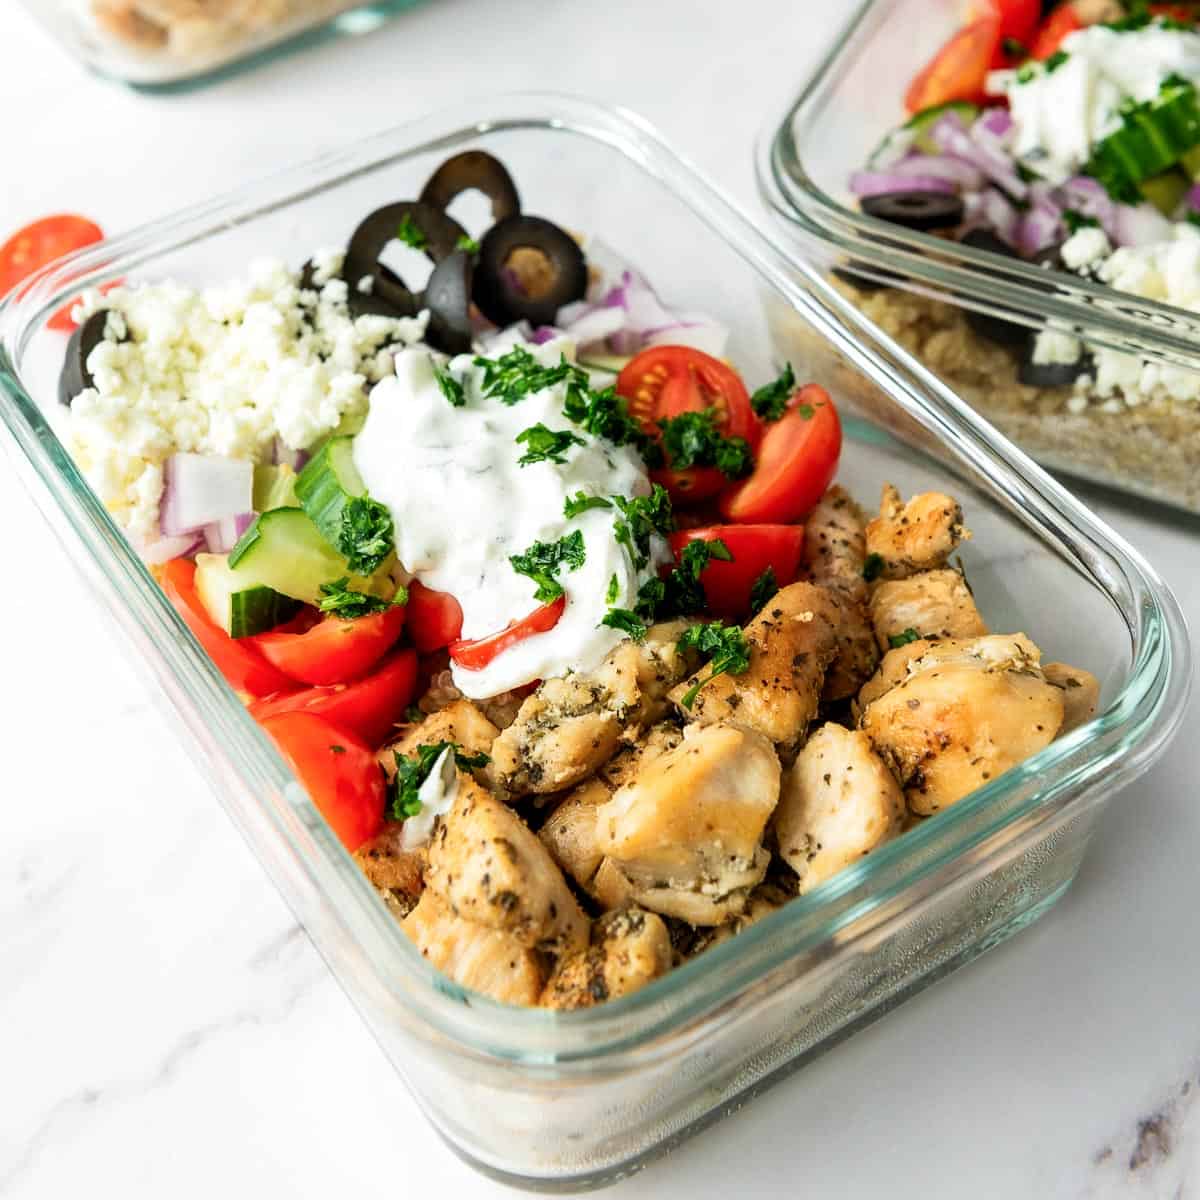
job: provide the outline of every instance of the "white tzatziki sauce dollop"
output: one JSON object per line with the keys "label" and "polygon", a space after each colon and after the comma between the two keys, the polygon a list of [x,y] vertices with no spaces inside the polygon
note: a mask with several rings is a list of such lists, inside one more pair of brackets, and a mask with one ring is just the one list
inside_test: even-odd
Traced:
{"label": "white tzatziki sauce dollop", "polygon": [[437,758],[417,792],[420,808],[416,815],[407,817],[404,821],[401,832],[401,845],[404,850],[414,850],[428,843],[432,835],[437,818],[449,812],[457,796],[458,788],[458,777],[453,748],[448,746]]}
{"label": "white tzatziki sauce dollop", "polygon": [[[553,543],[580,530],[586,551],[583,564],[573,571],[565,563],[556,576],[565,593],[565,612],[551,630],[523,638],[478,671],[451,664],[455,685],[469,698],[485,699],[536,680],[594,669],[625,635],[601,623],[610,608],[632,608],[639,588],[669,556],[664,540],[652,538],[651,561],[639,571],[614,535],[620,513],[614,508],[592,508],[570,519],[563,514],[566,501],[581,491],[589,496],[646,496],[652,490],[642,462],[634,451],[585,434],[563,415],[566,384],[557,384],[508,404],[482,394],[482,372],[472,355],[457,356],[444,368],[428,349],[408,349],[397,355],[394,375],[372,388],[367,422],[354,441],[354,461],[370,496],[387,507],[395,525],[396,553],[403,567],[425,586],[454,595],[463,609],[463,638],[478,639],[495,634],[539,608],[534,581],[514,569],[510,557],[526,553],[535,542]],[[526,447],[516,441],[519,434],[540,423],[551,430],[577,433],[585,443],[567,448],[562,465],[548,460],[521,465]],[[527,348],[542,365],[555,366],[564,354],[573,357],[573,344],[562,339]],[[465,403],[454,407],[438,383],[439,368],[462,384]]]}

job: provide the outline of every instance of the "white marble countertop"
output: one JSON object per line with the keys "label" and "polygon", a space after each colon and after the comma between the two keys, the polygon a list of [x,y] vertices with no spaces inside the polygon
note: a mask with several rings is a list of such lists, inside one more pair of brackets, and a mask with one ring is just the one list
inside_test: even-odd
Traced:
{"label": "white marble countertop", "polygon": [[[502,1191],[461,1165],[431,1132],[348,1002],[189,762],[114,631],[21,490],[0,471],[7,549],[0,608],[5,637],[0,805],[0,1196],[29,1200],[72,1195],[321,1197],[356,1194],[492,1196]],[[1040,924],[915,1000],[611,1194],[623,1197],[833,1196],[1008,1197],[1188,1196],[1200,1187],[1200,870],[1200,740],[1184,733],[1164,761],[1110,804],[1076,885]],[[439,0],[356,43],[328,45],[194,94],[146,98],[95,79],[62,56],[13,4],[0,6],[0,108],[6,162],[0,174],[0,233],[51,210],[84,210],[114,231],[362,132],[483,91],[535,86],[580,92],[637,109],[749,207],[755,203],[748,146],[762,118],[818,54],[845,4],[745,3]],[[1200,629],[1199,525],[1103,501],[1096,507],[1164,573]]]}

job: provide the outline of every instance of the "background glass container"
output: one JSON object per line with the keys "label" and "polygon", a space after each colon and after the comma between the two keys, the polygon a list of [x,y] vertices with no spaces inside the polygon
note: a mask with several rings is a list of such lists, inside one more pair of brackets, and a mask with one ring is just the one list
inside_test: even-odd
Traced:
{"label": "background glass container", "polygon": [[[852,172],[863,168],[884,136],[907,118],[902,99],[910,81],[962,22],[962,6],[955,0],[867,0],[856,7],[812,79],[765,125],[757,153],[760,193],[801,255],[826,273],[838,270],[840,288],[978,410],[1048,467],[1200,514],[1200,314],[1121,292],[1071,273],[1052,271],[888,223],[860,213],[847,185]],[[1072,412],[1073,387],[1025,388],[1017,378],[1018,349],[1001,347],[971,331],[963,310],[1003,317],[1014,324],[1077,336],[1089,352],[1117,350],[1146,361],[1174,395],[1195,394],[1194,400],[1176,403],[1094,403]]]}
{"label": "background glass container", "polygon": [[[0,415],[11,436],[0,439],[44,513],[189,730],[188,748],[437,1128],[462,1157],[506,1181],[553,1189],[598,1185],[618,1177],[1040,915],[1064,892],[1078,868],[1101,803],[1161,751],[1178,724],[1189,676],[1186,635],[1174,600],[1139,556],[857,314],[814,273],[789,261],[732,205],[636,118],[566,97],[510,96],[461,107],[377,136],[78,254],[44,272],[23,296],[0,307]],[[709,310],[731,328],[730,357],[755,384],[776,370],[759,299],[809,332],[802,368],[833,374],[870,396],[894,434],[852,423],[840,479],[869,504],[885,479],[907,491],[938,486],[959,496],[976,536],[963,555],[982,609],[997,629],[1026,628],[1052,657],[1089,667],[1104,685],[1101,715],[978,792],[731,940],[630,997],[591,1010],[564,1014],[506,1008],[450,983],[420,957],[171,607],[78,472],[56,435],[55,383],[65,339],[45,327],[50,316],[83,285],[169,276],[198,283],[241,275],[249,258],[269,253],[299,264],[318,246],[343,244],[363,213],[414,193],[438,161],[467,145],[486,148],[508,163],[530,210],[600,237],[641,267],[673,307]]]}

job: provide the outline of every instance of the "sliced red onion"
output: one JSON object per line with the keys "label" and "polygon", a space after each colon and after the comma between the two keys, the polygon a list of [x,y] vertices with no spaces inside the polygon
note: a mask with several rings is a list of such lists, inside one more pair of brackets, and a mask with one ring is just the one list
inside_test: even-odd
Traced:
{"label": "sliced red onion", "polygon": [[948,193],[956,190],[953,182],[946,178],[928,174],[904,174],[894,169],[886,172],[875,172],[859,171],[851,175],[849,187],[852,193],[863,198],[905,191],[939,192]]}
{"label": "sliced red onion", "polygon": [[160,526],[164,535],[172,537],[198,530],[225,518],[252,510],[253,465],[250,461],[190,453],[177,453],[165,460],[164,487],[160,512]]}
{"label": "sliced red onion", "polygon": [[914,154],[894,165],[889,172],[899,175],[913,175],[944,179],[967,191],[976,191],[983,187],[985,182],[983,174],[978,168],[959,159],[943,155],[928,155]]}
{"label": "sliced red onion", "polygon": [[537,345],[542,345],[554,340],[559,337],[563,336],[564,330],[554,326],[543,325],[533,329],[526,340]]}
{"label": "sliced red onion", "polygon": [[1116,241],[1121,245],[1137,247],[1167,240],[1172,236],[1172,223],[1150,203],[1142,203],[1136,206],[1117,205],[1115,219]]}
{"label": "sliced red onion", "polygon": [[616,307],[597,307],[586,313],[576,316],[573,320],[565,318],[565,310],[559,312],[558,318],[562,326],[562,332],[573,338],[580,347],[591,346],[603,342],[626,327],[628,315],[623,309]]}
{"label": "sliced red onion", "polygon": [[985,191],[967,198],[966,218],[968,223],[974,226],[985,226],[1010,245],[1015,245],[1016,241],[1020,214],[1007,198],[997,188],[989,188]]}
{"label": "sliced red onion", "polygon": [[1013,131],[1014,123],[1010,112],[1007,108],[999,106],[986,109],[977,119],[977,123],[989,134],[999,140],[1006,140]]}
{"label": "sliced red onion", "polygon": [[217,554],[227,553],[231,551],[255,519],[254,512],[246,512],[230,516],[204,527],[203,539],[209,552]]}
{"label": "sliced red onion", "polygon": [[951,112],[940,117],[930,130],[930,137],[942,152],[960,159],[976,167],[1014,198],[1024,200],[1029,187],[1020,179],[1013,161],[995,139],[985,132],[974,134],[974,130],[968,131],[957,114]]}
{"label": "sliced red onion", "polygon": [[1187,207],[1190,212],[1200,212],[1200,184],[1195,184],[1188,192],[1186,198]]}
{"label": "sliced red onion", "polygon": [[204,545],[204,538],[195,532],[171,537],[163,537],[151,540],[140,547],[140,556],[149,565],[157,565],[181,557],[190,557]]}
{"label": "sliced red onion", "polygon": [[1116,240],[1116,205],[1105,189],[1096,179],[1086,176],[1076,176],[1065,182],[1058,190],[1059,197],[1065,207],[1097,220],[1110,238]]}
{"label": "sliced red onion", "polygon": [[1060,236],[1062,229],[1061,211],[1050,200],[1042,200],[1030,208],[1021,218],[1017,227],[1015,244],[1020,253],[1026,257],[1032,257],[1053,244]]}

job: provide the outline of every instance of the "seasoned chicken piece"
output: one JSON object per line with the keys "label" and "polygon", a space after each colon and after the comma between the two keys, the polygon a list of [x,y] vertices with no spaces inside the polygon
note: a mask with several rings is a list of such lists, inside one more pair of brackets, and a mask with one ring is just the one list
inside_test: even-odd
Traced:
{"label": "seasoned chicken piece", "polygon": [[899,833],[906,811],[903,795],[896,781],[863,732],[848,730],[838,724],[826,723],[810,735],[795,762],[783,775],[780,802],[772,820],[780,854],[799,877],[799,890],[802,895]]}
{"label": "seasoned chicken piece", "polygon": [[891,639],[915,633],[919,638],[966,639],[985,636],[988,631],[962,573],[952,567],[917,573],[904,579],[881,582],[870,598],[870,615],[880,651],[886,652],[892,645]]}
{"label": "seasoned chicken piece", "polygon": [[541,995],[541,1006],[563,1010],[584,1008],[629,994],[667,972],[672,964],[672,950],[668,930],[662,919],[653,913],[632,907],[602,915],[592,926],[590,947],[563,959]]}
{"label": "seasoned chicken piece", "polygon": [[721,675],[703,684],[689,710],[682,705],[683,696],[694,683],[708,678],[709,668],[702,668],[696,675],[678,686],[670,695],[684,716],[699,724],[732,723],[760,732],[787,752],[798,743],[816,713],[827,667],[836,653],[840,611],[824,588],[800,581],[782,589],[744,629],[749,648],[749,670],[737,676]]}
{"label": "seasoned chicken piece", "polygon": [[591,779],[579,785],[557,807],[537,834],[560,868],[573,877],[580,886],[589,891],[604,854],[599,848],[595,815],[597,806],[606,803],[617,789],[633,778],[640,767],[678,745],[683,734],[676,726],[664,723],[653,727],[640,742],[623,748]]}
{"label": "seasoned chicken piece", "polygon": [[546,848],[511,809],[461,771],[453,805],[435,829],[428,853],[426,886],[438,892],[456,914],[479,924],[506,931],[525,946],[560,955],[580,948],[587,942],[587,920]]}
{"label": "seasoned chicken piece", "polygon": [[1063,691],[1064,720],[1058,733],[1060,737],[1090,720],[1095,714],[1099,703],[1100,687],[1098,679],[1088,671],[1055,662],[1044,664],[1043,672],[1048,682]]}
{"label": "seasoned chicken piece", "polygon": [[406,917],[415,906],[423,890],[423,874],[426,860],[423,850],[413,851],[403,848],[402,824],[389,822],[378,835],[355,852],[354,859],[369,881],[377,890],[389,911],[400,920]]}
{"label": "seasoned chicken piece", "polygon": [[767,738],[752,730],[726,725],[690,726],[681,744],[649,762],[596,813],[598,844],[608,860],[604,865],[628,883],[633,899],[646,908],[700,925],[716,925],[744,910],[748,892],[763,879],[770,857],[761,845],[763,830],[779,798],[779,762]]}
{"label": "seasoned chicken piece", "polygon": [[[879,674],[863,690],[862,699],[870,691],[874,698],[863,702],[861,728],[901,782],[911,810],[925,816],[954,803],[1043,748],[1056,737],[1064,719],[1063,691],[1047,682],[1040,667],[1040,652],[1023,634],[989,636],[969,641],[917,642],[885,655]],[[899,672],[891,661],[894,655],[903,663]]]}
{"label": "seasoned chicken piece", "polygon": [[719,926],[694,930],[694,936],[689,936],[681,957],[691,958],[729,940],[776,911],[794,897],[770,882],[763,882],[750,893],[745,910],[739,915]]}
{"label": "seasoned chicken piece", "polygon": [[635,741],[641,730],[665,714],[667,692],[695,665],[695,658],[679,651],[676,644],[686,622],[669,622],[652,627],[643,642],[622,641],[595,672],[547,680],[522,705],[514,723],[497,738],[491,751],[497,780],[513,795],[561,791],[588,777],[614,753],[623,740]]}
{"label": "seasoned chicken piece", "polygon": [[416,906],[401,923],[403,929],[430,962],[459,985],[478,991],[498,1001],[529,1006],[537,1004],[544,984],[544,971],[539,956],[508,932],[490,928],[458,916],[437,892],[427,888]]}
{"label": "seasoned chicken piece", "polygon": [[[499,731],[471,701],[458,700],[436,711],[417,724],[406,727],[402,736],[379,751],[378,759],[390,781],[395,775],[395,753],[405,756],[414,755],[419,746],[448,742],[457,743],[467,755],[488,754]],[[484,776],[482,767],[476,774],[480,779]]]}
{"label": "seasoned chicken piece", "polygon": [[865,518],[860,508],[843,488],[836,486],[829,489],[806,521],[803,556],[812,581],[824,587],[836,601],[840,610],[836,655],[827,672],[822,697],[828,701],[840,700],[854,694],[875,669],[879,657],[866,607],[868,586],[863,574],[866,558]]}
{"label": "seasoned chicken piece", "polygon": [[888,483],[883,489],[879,516],[868,523],[866,530],[868,557],[874,567],[873,576],[887,580],[904,578],[917,572],[942,567],[960,542],[972,536],[963,524],[961,507],[949,496],[934,492],[918,494],[905,503],[896,489]]}

